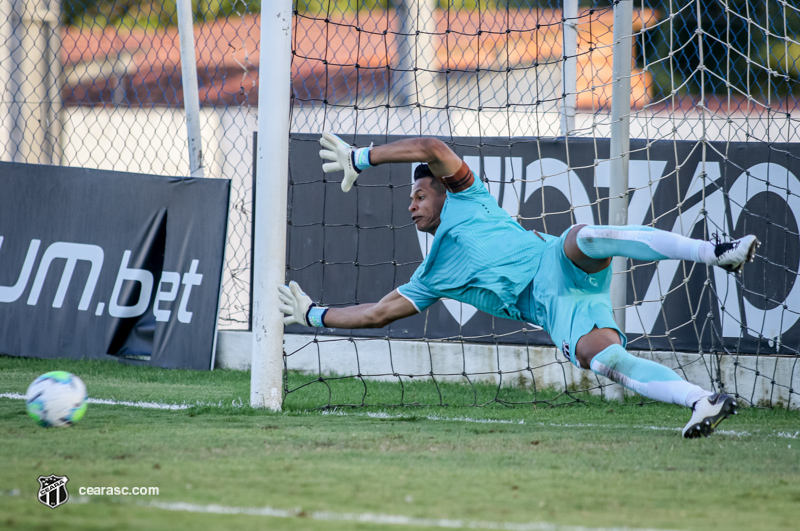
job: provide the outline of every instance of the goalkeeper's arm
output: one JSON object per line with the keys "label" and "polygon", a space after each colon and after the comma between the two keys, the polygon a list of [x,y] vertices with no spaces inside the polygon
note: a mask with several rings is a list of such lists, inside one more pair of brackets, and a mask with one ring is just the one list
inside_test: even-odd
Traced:
{"label": "goalkeeper's arm", "polygon": [[377,303],[362,304],[341,308],[327,308],[316,305],[302,290],[296,282],[290,282],[289,286],[279,286],[280,309],[284,316],[284,323],[288,325],[298,323],[307,326],[353,329],[362,328],[378,328],[386,326],[396,320],[418,313],[414,305],[395,290],[385,296]]}
{"label": "goalkeeper's arm", "polygon": [[352,147],[333,133],[324,132],[319,140],[323,148],[319,154],[322,159],[329,161],[323,164],[323,169],[326,173],[344,171],[342,186],[343,191],[347,192],[362,170],[370,167],[388,163],[427,163],[434,176],[446,183],[447,178],[455,175],[461,170],[463,162],[444,142],[432,137],[425,137],[399,140],[385,145],[364,147]]}

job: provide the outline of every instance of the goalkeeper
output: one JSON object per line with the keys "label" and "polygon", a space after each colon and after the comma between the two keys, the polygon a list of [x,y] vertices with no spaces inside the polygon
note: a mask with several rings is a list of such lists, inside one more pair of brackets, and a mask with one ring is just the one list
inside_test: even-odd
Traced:
{"label": "goalkeeper", "polygon": [[738,406],[732,397],[722,393],[714,394],[686,381],[666,366],[630,355],[625,348],[627,340],[614,321],[610,297],[611,257],[620,256],[641,260],[680,259],[718,266],[730,272],[741,272],[744,263],[752,260],[759,242],[752,234],[724,244],[701,241],[646,226],[604,226],[574,225],[558,237],[525,230],[503,210],[469,168],[446,144],[434,138],[406,139],[375,147],[354,148],[327,131],[320,139],[324,172],[345,171],[341,189],[347,193],[360,172],[377,164],[422,162],[415,170],[409,210],[417,230],[435,235],[429,252],[410,280],[376,302],[340,308],[326,308],[314,304],[295,282],[279,287],[284,323],[351,329],[384,327],[394,321],[421,312],[440,299],[447,298],[466,303],[492,315],[541,325],[571,363],[606,377],[650,399],[692,407],[692,416],[681,433],[687,438],[707,436]]}

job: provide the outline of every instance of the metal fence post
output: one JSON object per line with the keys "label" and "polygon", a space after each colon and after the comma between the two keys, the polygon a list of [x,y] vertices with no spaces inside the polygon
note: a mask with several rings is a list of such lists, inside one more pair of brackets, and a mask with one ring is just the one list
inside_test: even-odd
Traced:
{"label": "metal fence post", "polygon": [[579,0],[564,0],[563,10],[562,53],[562,100],[560,109],[561,119],[561,134],[566,136],[575,130],[576,101],[577,91],[577,46],[578,34],[577,29],[578,7]]}
{"label": "metal fence post", "polygon": [[[632,0],[618,0],[614,8],[614,26],[613,65],[611,115],[610,148],[609,225],[626,225],[628,221],[628,205],[630,134],[632,55]],[[613,257],[612,264],[611,298],[616,323],[624,333],[626,327],[625,308],[627,301],[628,259],[624,257]],[[622,397],[622,389],[618,385],[607,391],[606,397],[618,399]]]}
{"label": "metal fence post", "polygon": [[179,32],[181,61],[182,83],[187,132],[190,173],[191,177],[204,177],[201,132],[199,117],[199,98],[192,8],[190,0],[180,0],[177,4],[177,13]]}

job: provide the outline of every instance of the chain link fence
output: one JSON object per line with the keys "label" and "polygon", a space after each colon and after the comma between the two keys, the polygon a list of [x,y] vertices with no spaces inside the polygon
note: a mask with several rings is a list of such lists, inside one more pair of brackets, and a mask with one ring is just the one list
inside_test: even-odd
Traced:
{"label": "chain link fence", "polygon": [[[176,1],[108,0],[10,0],[0,4],[0,160],[26,163],[60,165],[171,176],[189,176],[189,164]],[[253,163],[253,133],[257,128],[257,89],[259,41],[258,2],[208,0],[192,3],[199,94],[204,176],[232,179],[228,241],[219,326],[231,329],[246,329],[249,325],[250,289],[251,199]]]}

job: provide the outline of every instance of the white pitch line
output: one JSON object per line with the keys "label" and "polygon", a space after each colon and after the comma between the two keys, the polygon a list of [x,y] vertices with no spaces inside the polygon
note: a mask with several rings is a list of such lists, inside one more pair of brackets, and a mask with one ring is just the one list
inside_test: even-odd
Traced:
{"label": "white pitch line", "polygon": [[[528,423],[524,420],[487,419],[464,417],[448,417],[436,415],[428,415],[419,417],[432,421],[461,422],[487,424],[500,424],[546,426],[564,428],[591,428],[614,429],[619,427],[619,425],[581,423],[555,423],[533,422]],[[147,409],[172,410],[183,410],[196,406],[203,406],[220,407],[222,403],[171,404],[139,401],[135,402],[104,399],[89,398],[88,402],[94,404],[117,405],[136,407]],[[410,417],[407,415],[392,415],[386,412],[349,413],[341,410],[327,410],[320,413],[321,415],[365,417],[371,418],[404,420]],[[751,432],[720,429],[715,433],[739,437],[751,436],[760,434]],[[648,426],[632,426],[632,428],[646,430],[671,431],[680,431],[680,427]],[[796,439],[800,436],[800,432],[779,432],[770,434],[764,434],[768,437],[775,436],[775,437]],[[25,399],[24,395],[16,393],[0,393],[0,398]],[[245,407],[241,401],[231,403],[236,407]]]}
{"label": "white pitch line", "polygon": [[[614,429],[619,427],[619,425],[581,423],[556,423],[534,422],[527,423],[523,420],[516,421],[496,419],[483,419],[464,417],[446,417],[434,415],[420,417],[428,420],[439,421],[504,424],[543,426],[563,428],[593,428]],[[322,414],[342,416],[357,416],[374,418],[403,420],[410,417],[405,415],[391,415],[385,412],[349,413],[342,411],[335,411],[330,413],[324,412]],[[633,428],[645,430],[670,431],[680,431],[681,427],[647,426],[632,426]],[[741,437],[755,435],[749,431],[717,430],[715,433]],[[773,436],[782,437],[797,438],[800,433],[792,434],[784,432],[779,432]]]}
{"label": "white pitch line", "polygon": [[151,501],[138,503],[138,505],[172,511],[211,514],[262,516],[280,518],[305,518],[322,521],[337,521],[378,524],[383,525],[397,525],[454,529],[479,529],[521,531],[669,531],[640,528],[616,527],[591,527],[562,525],[545,522],[536,522],[520,523],[454,519],[424,518],[374,513],[339,513],[328,511],[304,511],[300,508],[292,509],[279,509],[268,507],[238,507],[213,504],[203,505],[181,502],[168,503]]}
{"label": "white pitch line", "polygon": [[142,408],[148,409],[179,410],[187,409],[192,406],[184,404],[166,404],[154,402],[143,402],[139,401],[135,402],[125,401],[118,401],[106,399],[89,398],[87,402],[91,404],[120,405]]}
{"label": "white pitch line", "polygon": [[[149,409],[172,410],[181,410],[189,408],[191,406],[184,404],[166,404],[154,402],[147,402],[139,401],[135,402],[127,401],[118,401],[106,399],[88,398],[87,402],[91,404],[120,405],[142,408]],[[0,393],[0,398],[25,399],[25,395],[14,393]]]}

